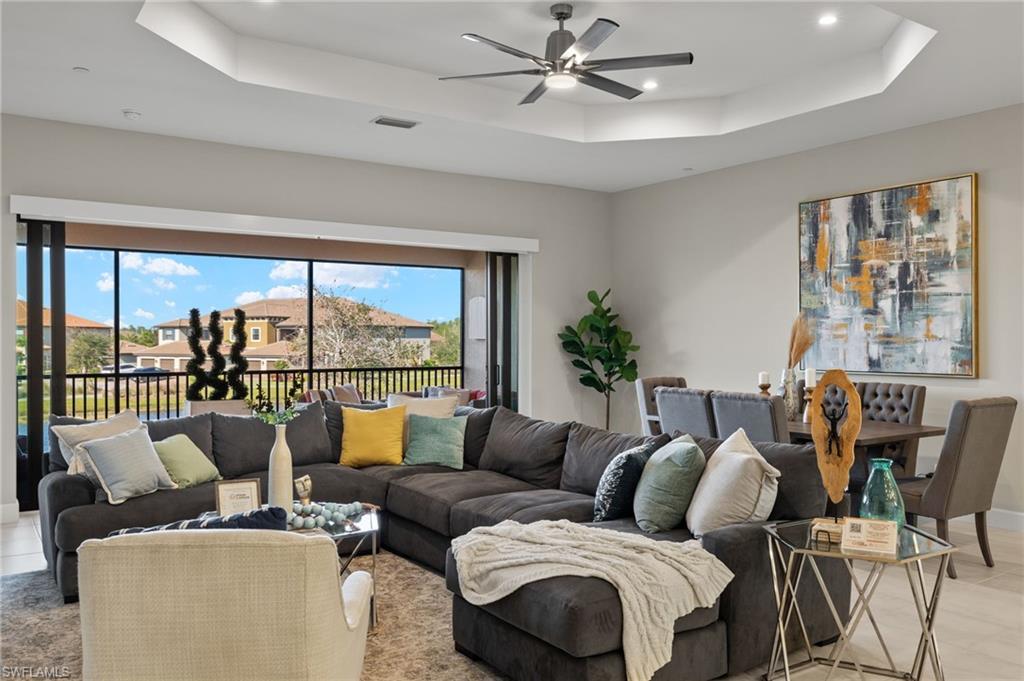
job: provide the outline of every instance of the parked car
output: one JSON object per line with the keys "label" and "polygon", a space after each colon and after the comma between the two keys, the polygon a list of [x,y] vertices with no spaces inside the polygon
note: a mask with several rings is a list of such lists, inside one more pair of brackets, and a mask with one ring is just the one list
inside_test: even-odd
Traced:
{"label": "parked car", "polygon": [[[135,372],[137,369],[136,365],[128,363],[121,363],[119,370],[121,374]],[[111,364],[112,365],[105,365],[101,367],[100,373],[107,374],[111,374],[115,373],[115,365]]]}
{"label": "parked car", "polygon": [[135,375],[144,374],[165,374],[170,372],[165,369],[158,367],[140,367],[134,369],[131,373]]}

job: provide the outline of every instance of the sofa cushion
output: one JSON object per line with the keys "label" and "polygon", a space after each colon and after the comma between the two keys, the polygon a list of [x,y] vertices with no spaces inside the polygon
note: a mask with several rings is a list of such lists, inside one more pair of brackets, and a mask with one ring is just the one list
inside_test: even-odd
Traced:
{"label": "sofa cushion", "polygon": [[[427,473],[434,473],[457,472],[457,470],[449,467],[437,464],[420,464],[410,465],[400,464],[398,465],[374,465],[360,468],[359,471],[382,481],[389,482],[416,475]],[[470,466],[461,470],[473,470]]]}
{"label": "sofa cushion", "polygon": [[176,490],[164,490],[131,499],[117,505],[97,503],[65,509],[57,518],[55,530],[55,542],[62,551],[75,551],[85,539],[105,537],[113,531],[129,527],[145,527],[198,517],[202,513],[216,509],[214,483],[210,482],[194,487]]}
{"label": "sofa cushion", "polygon": [[[253,417],[229,416],[212,413],[214,462],[224,478],[232,478],[267,469],[269,465],[269,457],[275,438],[275,427]],[[338,461],[331,453],[330,441],[325,424],[323,406],[319,403],[312,403],[287,424],[286,437],[292,456],[293,465],[298,466]]]}
{"label": "sofa cushion", "polygon": [[342,443],[343,423],[342,407],[370,410],[386,408],[386,403],[350,404],[332,400],[324,400],[322,404],[330,443],[330,449],[332,456],[332,461],[336,462],[340,460]]}
{"label": "sofa cushion", "polygon": [[461,501],[473,498],[538,488],[523,481],[497,472],[485,470],[455,471],[447,473],[425,473],[408,477],[392,482],[387,490],[387,512],[412,520],[442,535],[450,536],[450,513],[452,506]]}
{"label": "sofa cushion", "polygon": [[[312,499],[321,502],[330,501],[344,503],[357,501],[370,503],[383,507],[387,493],[387,482],[365,474],[362,470],[336,464],[321,464],[293,467],[293,477],[297,478],[306,475],[310,476],[312,483]],[[268,498],[268,489],[269,471],[261,471],[246,477],[258,478],[261,482],[262,499]]]}
{"label": "sofa cushion", "polygon": [[464,465],[468,464],[473,467],[479,467],[480,459],[483,453],[497,407],[482,409],[470,407],[456,407],[455,416],[468,416],[465,436],[464,449]]}
{"label": "sofa cushion", "polygon": [[68,416],[51,415],[49,416],[48,439],[49,443],[48,472],[66,471],[68,468],[68,464],[61,452],[59,439],[54,431],[53,426],[71,425],[82,425],[90,422],[89,419],[80,418]]}
{"label": "sofa cushion", "polygon": [[558,488],[561,478],[561,470],[571,423],[555,423],[527,417],[501,406],[494,417],[479,467],[483,469],[505,474],[539,487]]}
{"label": "sofa cushion", "polygon": [[644,436],[618,433],[612,432],[578,423],[572,423],[568,436],[559,489],[594,495],[601,477],[610,462],[617,454],[645,443],[649,439],[663,439],[662,445],[669,441],[669,437],[648,438]]}
{"label": "sofa cushion", "polygon": [[[818,468],[815,450],[812,444],[801,445],[795,444],[754,442],[754,446],[769,463],[781,472],[781,476],[778,480],[778,492],[769,520],[791,520],[817,517],[825,512],[827,498]],[[715,438],[695,438],[698,444],[709,458],[711,457],[723,441]]]}
{"label": "sofa cushion", "polygon": [[213,451],[212,414],[208,412],[200,415],[177,418],[145,421],[151,439],[155,442],[167,439],[175,435],[181,434],[185,435],[214,463]]}
{"label": "sofa cushion", "polygon": [[564,519],[576,522],[585,522],[592,519],[594,501],[592,496],[561,490],[542,489],[505,493],[460,501],[452,507],[450,517],[451,537],[461,536],[475,527],[494,525],[506,519],[512,519],[524,524],[538,520],[555,520]]}
{"label": "sofa cushion", "polygon": [[[622,610],[620,597],[614,586],[602,579],[589,577],[561,576],[525,584],[507,597],[481,607],[487,612],[529,634],[575,657],[589,657],[622,649]],[[698,629],[710,625],[718,619],[719,603],[708,608],[700,608],[675,621],[674,628],[676,633]],[[456,562],[450,550],[446,559],[446,583],[449,590],[460,595]]]}
{"label": "sofa cushion", "polygon": [[616,519],[608,521],[584,523],[589,526],[618,531],[633,534],[638,534],[651,539],[669,541],[683,542],[694,538],[692,534],[684,525],[671,530],[652,533],[644,532],[637,524],[633,517]]}

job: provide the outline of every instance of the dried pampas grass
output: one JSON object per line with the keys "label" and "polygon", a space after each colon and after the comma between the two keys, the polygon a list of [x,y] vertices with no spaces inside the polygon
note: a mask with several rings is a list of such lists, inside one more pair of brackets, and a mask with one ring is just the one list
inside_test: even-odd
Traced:
{"label": "dried pampas grass", "polygon": [[803,356],[814,342],[814,336],[810,324],[804,315],[800,314],[792,324],[789,346],[788,363],[787,367],[792,368],[797,366]]}

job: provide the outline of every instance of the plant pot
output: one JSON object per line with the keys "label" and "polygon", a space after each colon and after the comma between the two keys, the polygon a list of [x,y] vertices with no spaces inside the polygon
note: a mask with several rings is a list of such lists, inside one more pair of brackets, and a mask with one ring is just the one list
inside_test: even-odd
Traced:
{"label": "plant pot", "polygon": [[788,421],[797,421],[802,419],[802,413],[804,409],[804,402],[803,395],[798,394],[796,383],[796,370],[792,368],[784,370],[783,375],[784,397],[786,413],[786,417]]}
{"label": "plant pot", "polygon": [[198,400],[196,401],[186,400],[185,405],[184,412],[186,416],[193,416],[208,413],[216,413],[224,415],[251,416],[253,412],[245,400],[232,400]]}
{"label": "plant pot", "polygon": [[293,475],[292,456],[286,440],[286,424],[277,424],[275,428],[275,442],[271,451],[269,460],[268,501],[269,505],[291,510],[293,497],[292,493]]}

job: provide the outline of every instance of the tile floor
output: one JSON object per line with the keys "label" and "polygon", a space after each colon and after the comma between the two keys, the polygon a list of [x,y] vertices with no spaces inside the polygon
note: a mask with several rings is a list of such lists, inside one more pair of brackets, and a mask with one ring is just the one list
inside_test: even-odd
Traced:
{"label": "tile floor", "polygon": [[[984,565],[974,533],[973,518],[951,523],[951,539],[960,549],[955,558],[959,579],[945,581],[936,630],[947,679],[951,681],[1019,681],[1024,679],[1024,534],[992,528],[989,535],[997,567],[989,568]],[[905,573],[897,569],[888,569],[872,602],[873,609],[898,667],[908,667],[919,632]],[[5,574],[44,569],[46,565],[41,549],[38,512],[22,513],[17,523],[0,526],[0,573]],[[855,650],[861,661],[882,665],[883,658],[866,619],[855,637]],[[796,679],[824,679],[827,669],[800,672]],[[726,681],[755,681],[761,672],[749,672]],[[832,676],[838,681],[858,679],[857,673],[842,671]],[[938,561],[927,561],[927,573],[933,577]],[[934,532],[934,526],[923,521],[922,530]],[[932,679],[931,670],[926,668],[925,679]],[[866,570],[860,570],[861,580],[866,576]]]}

